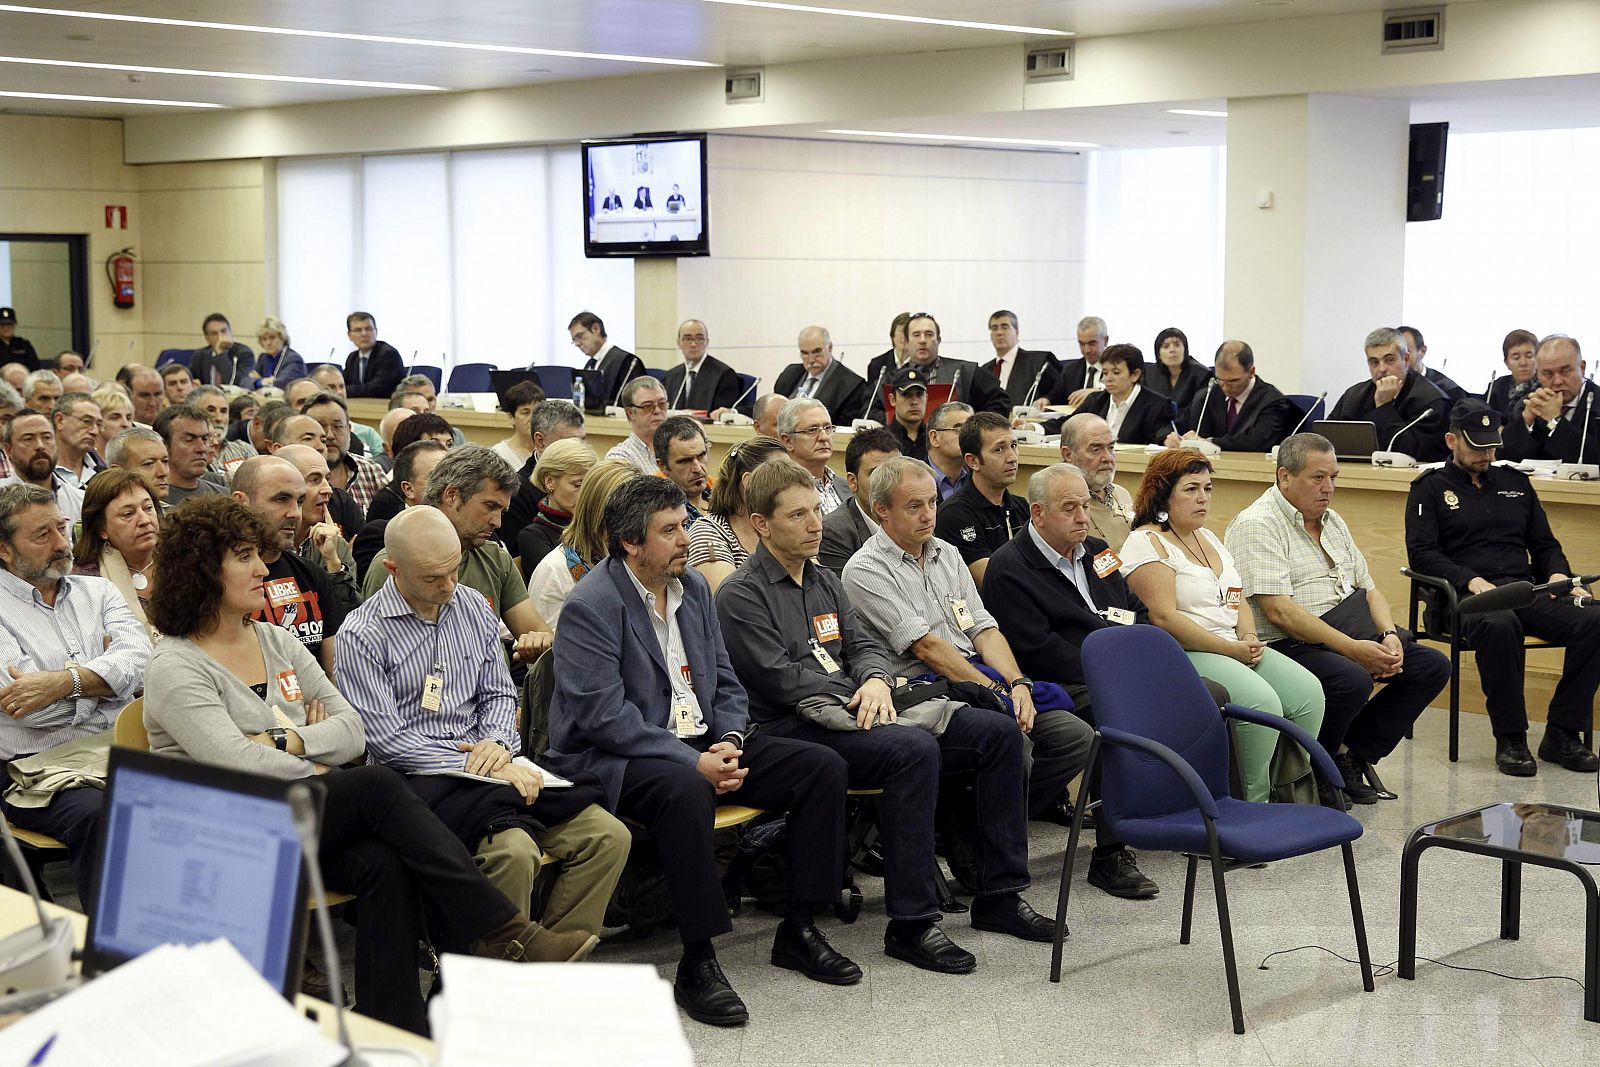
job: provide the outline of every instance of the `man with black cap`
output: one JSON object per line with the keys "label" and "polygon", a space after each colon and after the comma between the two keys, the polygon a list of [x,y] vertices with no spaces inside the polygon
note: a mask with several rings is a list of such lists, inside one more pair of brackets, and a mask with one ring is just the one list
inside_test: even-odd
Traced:
{"label": "man with black cap", "polygon": [[[1406,513],[1406,539],[1410,566],[1418,572],[1448,579],[1462,597],[1516,581],[1552,582],[1570,576],[1571,570],[1527,475],[1493,462],[1501,443],[1502,415],[1474,398],[1455,404],[1445,439],[1452,457],[1443,467],[1421,475],[1412,485]],[[1502,774],[1532,777],[1538,768],[1527,746],[1528,723],[1523,688],[1525,634],[1565,645],[1564,670],[1549,706],[1546,729],[1538,757],[1584,773],[1595,773],[1600,761],[1580,740],[1580,733],[1592,727],[1594,698],[1600,683],[1600,610],[1583,606],[1588,594],[1583,589],[1558,597],[1541,596],[1529,607],[1461,617],[1462,635],[1473,649],[1496,741],[1496,766]]]}
{"label": "man with black cap", "polygon": [[902,455],[928,462],[928,435],[925,423],[927,412],[927,377],[920,369],[907,365],[898,369],[889,379],[894,397],[893,418],[889,420],[886,428],[895,437]]}
{"label": "man with black cap", "polygon": [[9,307],[0,307],[0,363],[19,362],[31,372],[40,369],[40,364],[34,347],[27,339],[15,336],[18,320],[15,310]]}

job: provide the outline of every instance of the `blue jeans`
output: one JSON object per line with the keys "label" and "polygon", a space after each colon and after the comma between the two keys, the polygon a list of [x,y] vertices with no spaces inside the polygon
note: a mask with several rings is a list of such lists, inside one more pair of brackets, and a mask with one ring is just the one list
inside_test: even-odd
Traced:
{"label": "blue jeans", "polygon": [[820,744],[837,751],[848,767],[850,789],[883,789],[877,808],[885,865],[885,905],[890,920],[924,920],[939,916],[934,848],[934,818],[941,776],[975,772],[978,838],[976,844],[980,896],[1020,891],[1029,885],[1026,792],[1022,734],[1012,718],[987,710],[962,706],[939,738],[917,727],[894,724],[876,726],[867,731],[833,731],[791,716],[761,724],[763,731]]}

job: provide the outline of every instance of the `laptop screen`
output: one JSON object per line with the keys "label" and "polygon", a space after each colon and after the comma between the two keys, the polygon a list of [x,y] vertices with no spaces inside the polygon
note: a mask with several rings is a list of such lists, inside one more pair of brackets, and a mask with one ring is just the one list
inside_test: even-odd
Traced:
{"label": "laptop screen", "polygon": [[88,932],[86,962],[95,970],[105,970],[164,943],[193,944],[221,937],[229,940],[266,980],[292,998],[298,987],[306,924],[306,906],[301,874],[302,850],[285,793],[290,783],[114,748],[105,803],[95,901]]}

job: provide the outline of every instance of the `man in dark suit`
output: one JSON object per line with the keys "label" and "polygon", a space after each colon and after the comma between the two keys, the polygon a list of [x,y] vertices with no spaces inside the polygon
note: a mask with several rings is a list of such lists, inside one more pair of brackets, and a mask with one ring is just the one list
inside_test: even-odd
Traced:
{"label": "man in dark suit", "polygon": [[1208,440],[1224,451],[1267,452],[1283,440],[1299,419],[1299,411],[1277,388],[1257,377],[1253,353],[1247,342],[1230,340],[1218,347],[1214,359],[1214,389],[1209,386],[1194,397],[1183,422],[1191,428],[1182,435],[1168,434],[1165,444],[1175,448],[1183,441],[1199,439]]}
{"label": "man in dark suit", "polygon": [[375,317],[365,311],[356,311],[347,316],[347,335],[356,348],[348,354],[344,371],[348,397],[376,397],[389,398],[405,374],[404,360],[393,346],[377,339]]}
{"label": "man in dark suit", "polygon": [[[1535,355],[1538,387],[1513,406],[1505,427],[1503,456],[1509,460],[1552,459],[1570,463],[1600,463],[1600,389],[1585,379],[1585,365],[1577,339],[1557,334],[1541,340]],[[1584,441],[1586,423],[1589,433]]]}
{"label": "man in dark suit", "polygon": [[[952,384],[949,400],[967,403],[976,411],[986,410],[1010,416],[1011,400],[994,375],[973,362],[940,355],[941,332],[939,325],[930,314],[917,314],[910,319],[907,326],[907,352],[906,367],[915,367],[928,384]],[[874,417],[881,420],[883,407],[880,395],[873,399]]]}
{"label": "man in dark suit", "polygon": [[687,320],[678,327],[677,344],[685,362],[666,371],[663,384],[672,410],[704,410],[715,420],[737,403],[739,411],[748,414],[753,403],[754,395],[741,396],[744,389],[736,372],[725,363],[707,354],[709,335],[705,324],[698,320]]}
{"label": "man in dark suit", "polygon": [[1405,336],[1395,328],[1381,327],[1368,334],[1364,344],[1370,379],[1349,388],[1341,397],[1329,417],[1331,421],[1370,421],[1375,425],[1379,451],[1400,451],[1424,463],[1444,460],[1449,453],[1443,441],[1451,402],[1425,378],[1408,370]]}
{"label": "man in dark suit", "polygon": [[[1145,608],[1128,588],[1115,552],[1104,542],[1089,535],[1089,489],[1081,470],[1062,462],[1034,473],[1028,482],[1030,521],[1023,531],[993,554],[986,569],[984,598],[1024,672],[1036,680],[1048,680],[1063,686],[1073,699],[1075,714],[1092,724],[1094,720],[1081,660],[1081,644],[1088,633],[1109,626],[1144,621]],[[1133,899],[1155,897],[1159,888],[1137,868],[1135,855],[1114,837],[1103,822],[1096,825],[1096,844],[1086,880],[1111,895]],[[1091,795],[1099,795],[1099,767],[1090,784]]]}
{"label": "man in dark suit", "polygon": [[622,199],[615,189],[612,189],[604,199],[602,205],[602,210],[606,211],[621,210],[624,205]]}
{"label": "man in dark suit", "polygon": [[1059,361],[1053,352],[1038,350],[1024,350],[1019,347],[1018,317],[1008,309],[993,312],[988,321],[989,336],[997,357],[981,366],[1002,382],[1008,395],[1018,405],[1029,404],[1050,394],[1059,374]]}
{"label": "man in dark suit", "polygon": [[1170,399],[1155,391],[1142,388],[1143,358],[1139,349],[1134,345],[1118,344],[1107,349],[1100,359],[1100,376],[1105,389],[1089,394],[1079,407],[1077,413],[1090,413],[1104,418],[1111,428],[1118,443],[1150,444],[1163,442],[1169,433],[1176,432],[1176,412]]}
{"label": "man in dark suit", "polygon": [[229,320],[221,313],[212,313],[205,318],[202,328],[208,345],[196,350],[190,360],[190,374],[196,384],[253,387],[258,379],[254,369],[254,353],[249,347],[233,341]]}
{"label": "man in dark suit", "polygon": [[591,771],[603,782],[609,810],[644,827],[657,843],[685,951],[673,987],[678,1004],[697,1021],[724,1026],[742,1025],[749,1013],[718,965],[711,939],[731,929],[714,853],[713,821],[717,805],[732,802],[787,812],[789,871],[785,917],[773,941],[771,962],[828,984],[849,985],[861,980],[860,968],[834,950],[812,923],[815,908],[836,898],[843,877],[846,764],[836,753],[819,745],[749,731],[746,693],[731,667],[708,584],[689,566],[684,494],[672,481],[642,476],[625,483],[609,498],[604,515],[610,553],[567,599],[554,652],[555,688],[550,707],[550,760],[561,773]]}
{"label": "man in dark suit", "polygon": [[1049,404],[1079,406],[1092,391],[1102,388],[1100,360],[1108,345],[1108,332],[1104,320],[1095,316],[1086,316],[1079,321],[1076,330],[1076,338],[1081,358],[1066,361],[1061,364],[1054,388],[1046,394]]}
{"label": "man in dark suit", "polygon": [[1407,363],[1411,372],[1421,374],[1453,403],[1468,396],[1467,391],[1441,371],[1424,366],[1427,349],[1423,336],[1417,328],[1403,325],[1397,328],[1406,339],[1407,345]]}
{"label": "man in dark suit", "polygon": [[790,399],[807,398],[819,400],[834,416],[839,425],[849,425],[852,420],[865,416],[868,382],[834,358],[831,337],[827,329],[820,326],[807,326],[798,336],[800,361],[785,368],[776,380],[775,391]]}
{"label": "man in dark suit", "polygon": [[903,364],[907,345],[906,329],[911,317],[911,312],[901,312],[892,321],[890,331],[891,348],[871,359],[866,367],[865,380],[874,394],[873,407],[881,407],[881,403],[877,398],[881,397],[882,389],[897,368]]}
{"label": "man in dark suit", "polygon": [[605,388],[605,405],[616,405],[621,386],[631,378],[646,373],[643,362],[633,353],[615,346],[609,339],[602,319],[588,311],[580,311],[569,323],[568,328],[572,343],[587,357],[583,369],[599,369],[602,375]]}
{"label": "man in dark suit", "polygon": [[841,578],[845,563],[879,529],[868,498],[868,485],[872,472],[884,462],[901,454],[895,437],[886,429],[870,429],[854,433],[845,452],[846,479],[852,496],[845,504],[824,517],[818,560]]}

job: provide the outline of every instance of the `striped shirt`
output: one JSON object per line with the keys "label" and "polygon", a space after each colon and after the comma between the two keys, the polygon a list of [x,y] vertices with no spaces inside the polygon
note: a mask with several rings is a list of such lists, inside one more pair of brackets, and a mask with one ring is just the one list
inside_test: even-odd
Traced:
{"label": "striped shirt", "polygon": [[[364,719],[369,757],[404,772],[465,769],[467,755],[457,744],[492,740],[502,742],[513,755],[521,748],[516,726],[517,696],[500,642],[500,621],[484,596],[469,586],[458,585],[451,601],[442,606],[436,623],[419,618],[400,593],[391,576],[364,605],[345,619],[334,651],[339,689]],[[423,708],[424,685],[431,676],[443,680],[437,711]]]}
{"label": "striped shirt", "polygon": [[[1274,485],[1236,516],[1226,531],[1225,544],[1241,574],[1245,596],[1291,596],[1295,604],[1316,617],[1325,614],[1358,588],[1371,591],[1375,586],[1366,562],[1343,519],[1330,507],[1321,522],[1321,548],[1305,529],[1304,517]],[[1264,611],[1256,610],[1255,619],[1261,640],[1270,642],[1290,636],[1269,621]]]}
{"label": "striped shirt", "polygon": [[[896,675],[914,676],[928,673],[929,667],[909,651],[914,643],[930,634],[950,643],[966,658],[976,654],[975,636],[998,625],[983,605],[970,571],[955,548],[935,536],[925,545],[920,565],[880,528],[845,565],[843,577],[846,593],[869,635],[887,650]],[[970,616],[970,627],[957,619],[957,615]]]}
{"label": "striped shirt", "polygon": [[378,463],[365,457],[347,453],[340,462],[347,470],[348,484],[344,487],[364,514],[371,503],[373,498],[387,483],[389,476]]}
{"label": "striped shirt", "polygon": [[19,719],[0,714],[0,758],[8,759],[39,752],[72,739],[109,730],[121,708],[141,690],[152,651],[150,637],[110,580],[74,575],[60,580],[54,606],[47,605],[35,587],[0,568],[0,667],[15,666],[22,673],[62,670],[69,660],[100,677],[115,694],[103,699],[66,697]]}
{"label": "striped shirt", "polygon": [[633,465],[643,474],[656,474],[658,469],[652,447],[631,433],[623,441],[609,449],[604,458],[620,460]]}

